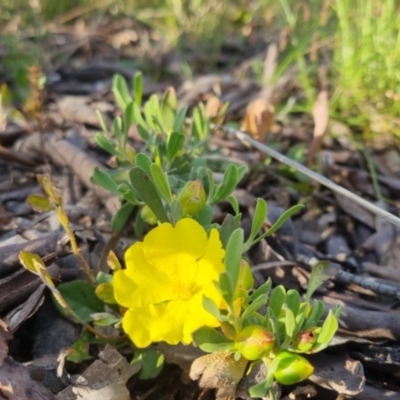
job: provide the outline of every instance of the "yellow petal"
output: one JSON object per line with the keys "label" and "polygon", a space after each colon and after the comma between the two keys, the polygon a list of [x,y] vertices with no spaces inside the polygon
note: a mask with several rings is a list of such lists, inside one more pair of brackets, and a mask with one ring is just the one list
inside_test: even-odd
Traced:
{"label": "yellow petal", "polygon": [[172,291],[173,287],[170,278],[163,272],[154,268],[151,264],[146,261],[143,252],[143,243],[139,242],[133,245],[126,251],[125,256],[126,270],[117,271],[114,275],[113,282],[115,297],[118,303],[128,308],[133,307],[138,307],[154,303],[158,303],[176,298],[177,294]]}
{"label": "yellow petal", "polygon": [[178,221],[174,227],[169,223],[164,223],[159,226],[148,233],[144,240],[144,246],[143,250],[145,257],[149,263],[159,270],[163,271],[174,279],[178,279],[183,282],[191,282],[196,277],[197,267],[196,261],[203,256],[207,245],[207,234],[203,227],[197,222],[189,218],[185,218]]}
{"label": "yellow petal", "polygon": [[187,303],[187,309],[186,314],[184,320],[183,335],[182,342],[185,344],[190,344],[192,341],[192,333],[203,326],[216,327],[220,325],[219,321],[211,314],[204,309],[203,304],[203,293],[199,293],[192,297]]}
{"label": "yellow petal", "polygon": [[126,272],[126,270],[121,270],[114,273],[112,284],[114,289],[114,295],[117,303],[127,308],[129,308],[134,301],[136,296],[135,291],[137,289],[137,285],[133,281]]}
{"label": "yellow petal", "polygon": [[179,300],[169,302],[156,305],[151,305],[144,307],[129,309],[124,316],[122,324],[124,331],[128,334],[135,345],[142,348],[148,346],[153,342],[164,341],[172,345],[177,344],[183,339],[183,325],[187,307],[186,302]]}
{"label": "yellow petal", "polygon": [[204,254],[198,262],[198,271],[195,280],[198,285],[201,286],[210,282],[214,280],[218,281],[221,272],[225,270],[225,266],[222,261],[224,257],[225,253],[220,240],[218,231],[215,229],[210,230],[210,236],[206,246]]}

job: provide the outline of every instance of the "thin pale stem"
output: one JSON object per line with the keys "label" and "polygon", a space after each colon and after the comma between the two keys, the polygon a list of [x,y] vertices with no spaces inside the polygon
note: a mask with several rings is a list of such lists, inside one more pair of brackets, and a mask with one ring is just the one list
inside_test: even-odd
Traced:
{"label": "thin pale stem", "polygon": [[74,255],[75,255],[82,266],[85,273],[90,282],[93,283],[95,282],[95,278],[88,263],[86,261],[82,255],[76,241],[75,236],[69,224],[68,217],[64,213],[61,207],[59,207],[58,212],[60,218],[59,219],[65,230],[67,234],[70,239],[71,247]]}

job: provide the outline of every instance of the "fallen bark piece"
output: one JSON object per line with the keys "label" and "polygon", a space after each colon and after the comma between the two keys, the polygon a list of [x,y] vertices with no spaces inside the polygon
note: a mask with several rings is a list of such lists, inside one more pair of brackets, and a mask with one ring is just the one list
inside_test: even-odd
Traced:
{"label": "fallen bark piece", "polygon": [[307,357],[314,367],[314,372],[309,379],[314,383],[327,389],[333,390],[340,394],[347,396],[353,396],[362,392],[364,388],[366,379],[365,378],[362,364],[358,361],[353,360],[349,358],[343,353],[333,355],[324,352],[312,355]]}
{"label": "fallen bark piece", "polygon": [[8,354],[8,347],[7,342],[12,339],[12,335],[8,330],[8,328],[6,324],[0,319],[0,367],[2,367],[4,363],[4,361]]}
{"label": "fallen bark piece", "polygon": [[350,307],[344,306],[341,313],[339,322],[341,331],[349,334],[367,339],[381,339],[400,340],[400,321],[399,314],[395,309],[390,312],[361,310]]}
{"label": "fallen bark piece", "polygon": [[0,277],[10,274],[20,268],[19,258],[19,251],[26,251],[39,254],[42,258],[43,257],[52,253],[56,253],[60,250],[57,243],[61,233],[54,231],[36,239],[23,243],[7,245],[1,248],[0,269]]}
{"label": "fallen bark piece", "polygon": [[7,357],[3,365],[0,369],[0,398],[8,400],[54,400],[55,398],[53,394],[47,389],[38,383],[32,380],[24,366],[16,362],[10,358]]}
{"label": "fallen bark piece", "polygon": [[[32,274],[29,270],[21,269],[5,278],[0,280],[0,311],[8,309],[12,306],[16,306],[22,303],[43,284],[39,276]],[[59,267],[53,263],[46,268],[53,280],[59,280]]]}
{"label": "fallen bark piece", "polygon": [[44,299],[44,294],[45,284],[41,284],[25,301],[10,311],[4,318],[8,325],[11,332],[15,332],[21,324],[36,312],[43,303]]}
{"label": "fallen bark piece", "polygon": [[126,359],[115,349],[111,345],[106,345],[105,349],[99,354],[99,359],[92,363],[84,373],[77,378],[75,384],[70,385],[56,396],[56,400],[130,400],[130,394],[126,386],[127,380],[141,369],[141,364],[130,365]]}
{"label": "fallen bark piece", "polygon": [[96,167],[101,169],[103,166],[95,159],[82,149],[76,146],[68,140],[60,139],[50,135],[45,135],[33,134],[20,143],[20,150],[25,153],[30,154],[34,154],[42,157],[44,152],[56,165],[68,167],[81,181],[86,187],[93,191],[102,203],[113,216],[120,206],[119,198],[105,189],[94,184],[91,179],[93,172]]}

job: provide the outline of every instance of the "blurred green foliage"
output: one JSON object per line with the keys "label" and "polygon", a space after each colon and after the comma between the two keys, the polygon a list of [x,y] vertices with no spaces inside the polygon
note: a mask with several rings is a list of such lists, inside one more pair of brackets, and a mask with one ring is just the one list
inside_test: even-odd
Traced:
{"label": "blurred green foliage", "polygon": [[[3,0],[0,13],[1,45],[7,49],[0,68],[0,76],[23,80],[24,66],[40,59],[40,43],[27,50],[20,39],[21,32],[28,32],[29,40],[45,35],[50,22],[72,23],[79,18],[89,20],[106,15],[126,16],[146,24],[159,32],[184,54],[189,45],[200,53],[206,54],[210,69],[216,67],[215,60],[222,45],[235,37],[242,37],[245,44],[252,31],[280,32],[280,56],[273,80],[277,79],[291,66],[296,65],[297,76],[304,93],[303,100],[291,110],[310,112],[320,86],[319,66],[326,65],[331,99],[331,115],[359,128],[360,131],[388,131],[400,136],[400,124],[395,118],[400,112],[400,73],[397,67],[400,63],[400,0],[387,0],[380,2],[373,0],[239,0],[224,1],[214,0],[109,0],[100,1],[90,0]],[[262,60],[254,61],[254,73],[262,77]],[[182,72],[188,74],[188,69],[183,56]]]}

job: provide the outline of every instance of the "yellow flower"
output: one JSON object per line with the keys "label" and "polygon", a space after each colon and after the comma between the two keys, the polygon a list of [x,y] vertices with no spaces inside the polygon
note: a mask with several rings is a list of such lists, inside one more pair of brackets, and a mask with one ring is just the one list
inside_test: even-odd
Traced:
{"label": "yellow flower", "polygon": [[191,334],[202,326],[218,327],[220,322],[203,308],[202,301],[204,295],[219,304],[222,298],[212,282],[219,279],[220,274],[225,268],[223,261],[224,253],[217,229],[211,229],[209,236],[201,225],[192,219],[186,218],[177,222],[176,226],[166,223],[161,224],[146,235],[143,242],[137,242],[128,249],[125,254],[126,269],[115,273],[113,283],[116,301],[127,309],[122,324],[124,330],[138,347],[146,347],[153,342],[164,341],[170,344],[184,343],[189,344],[192,340]]}

